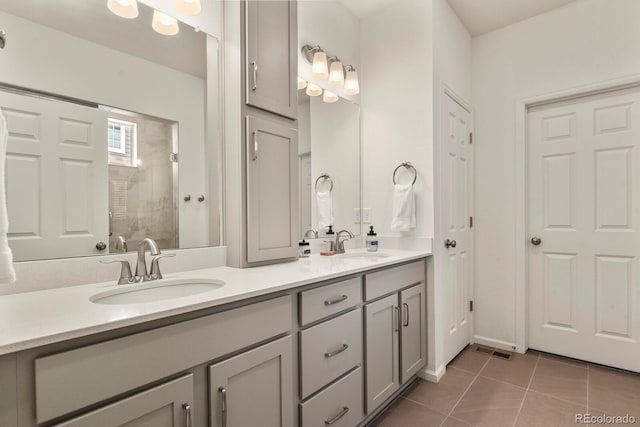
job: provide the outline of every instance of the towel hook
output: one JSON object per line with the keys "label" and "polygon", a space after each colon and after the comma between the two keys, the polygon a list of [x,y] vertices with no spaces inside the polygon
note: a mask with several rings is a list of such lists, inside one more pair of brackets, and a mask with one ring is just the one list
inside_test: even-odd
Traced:
{"label": "towel hook", "polygon": [[411,184],[412,185],[414,185],[417,179],[417,171],[413,165],[409,162],[403,162],[395,168],[392,178],[394,184],[397,184],[396,179],[396,174],[398,170],[402,167],[403,167],[413,172],[414,178]]}
{"label": "towel hook", "polygon": [[317,193],[318,191],[318,186],[319,182],[321,179],[330,181],[330,187],[329,192],[332,192],[334,185],[333,181],[330,176],[326,173],[323,173],[316,179],[315,184],[315,189]]}

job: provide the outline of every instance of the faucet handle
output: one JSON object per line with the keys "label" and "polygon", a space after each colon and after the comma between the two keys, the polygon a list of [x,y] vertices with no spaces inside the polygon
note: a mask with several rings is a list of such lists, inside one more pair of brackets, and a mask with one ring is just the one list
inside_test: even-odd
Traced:
{"label": "faucet handle", "polygon": [[121,263],[121,270],[119,279],[117,283],[119,285],[126,284],[130,284],[136,282],[132,274],[130,265],[128,260],[124,259],[116,259],[112,260],[104,260],[98,261],[103,264]]}
{"label": "faucet handle", "polygon": [[163,277],[160,270],[159,261],[162,258],[175,257],[176,255],[175,253],[172,253],[168,254],[164,254],[156,256],[155,255],[152,259],[150,274],[151,280],[153,280],[162,279]]}

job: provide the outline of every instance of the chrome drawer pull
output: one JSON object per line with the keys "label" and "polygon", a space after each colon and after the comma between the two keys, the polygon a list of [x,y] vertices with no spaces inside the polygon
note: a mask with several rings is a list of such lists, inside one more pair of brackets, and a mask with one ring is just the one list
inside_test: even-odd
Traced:
{"label": "chrome drawer pull", "polygon": [[327,306],[333,305],[339,303],[348,299],[348,295],[342,295],[342,296],[329,300],[325,300],[324,305]]}
{"label": "chrome drawer pull", "polygon": [[335,356],[343,352],[349,348],[350,347],[346,344],[343,344],[341,348],[332,352],[326,353],[324,354],[325,358],[330,358]]}
{"label": "chrome drawer pull", "polygon": [[184,403],[182,406],[183,409],[185,413],[185,427],[191,427],[191,408],[189,404],[188,403]]}
{"label": "chrome drawer pull", "polygon": [[227,425],[227,393],[225,388],[220,386],[218,390],[221,394],[221,399],[222,397],[221,404],[221,423],[222,427],[226,427]]}
{"label": "chrome drawer pull", "polygon": [[403,326],[406,327],[410,326],[409,325],[409,307],[407,303],[403,303],[405,309],[406,317],[406,321],[405,321]]}
{"label": "chrome drawer pull", "polygon": [[258,75],[257,77],[258,69],[257,63],[256,61],[252,61],[253,77],[253,84],[251,89],[252,91],[256,91],[258,86],[257,87],[258,82],[257,84]]}
{"label": "chrome drawer pull", "polygon": [[331,425],[335,423],[339,420],[345,415],[349,412],[349,408],[345,406],[341,412],[332,419],[330,420],[325,420],[325,425]]}

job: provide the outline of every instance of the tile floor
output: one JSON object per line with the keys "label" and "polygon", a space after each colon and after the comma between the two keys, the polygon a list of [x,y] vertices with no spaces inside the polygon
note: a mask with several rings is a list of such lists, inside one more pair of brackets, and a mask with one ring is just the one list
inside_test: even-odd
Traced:
{"label": "tile floor", "polygon": [[448,427],[489,426],[494,427],[529,426],[533,427],[576,426],[575,414],[590,414],[594,416],[628,414],[636,417],[636,424],[640,426],[640,375],[605,368],[600,366],[537,352],[530,352],[524,355],[514,354],[511,361],[475,351],[475,346],[469,346],[450,363],[444,376],[438,384],[422,381],[410,389],[379,418],[370,427],[424,427],[439,426]]}

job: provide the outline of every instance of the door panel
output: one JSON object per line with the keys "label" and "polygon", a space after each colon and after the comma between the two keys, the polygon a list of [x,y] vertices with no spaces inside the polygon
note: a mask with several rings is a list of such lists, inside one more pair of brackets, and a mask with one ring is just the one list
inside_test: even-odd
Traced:
{"label": "door panel", "polygon": [[426,364],[426,345],[425,290],[425,285],[422,283],[400,293],[400,298],[402,314],[401,341],[401,381],[403,385]]}
{"label": "door panel", "polygon": [[638,333],[640,326],[640,290],[639,273],[640,235],[637,230],[640,225],[640,172],[640,89],[632,88],[531,108],[528,117],[529,187],[529,237],[538,237],[542,240],[538,246],[531,244],[529,254],[529,347],[541,350],[640,372]]}

